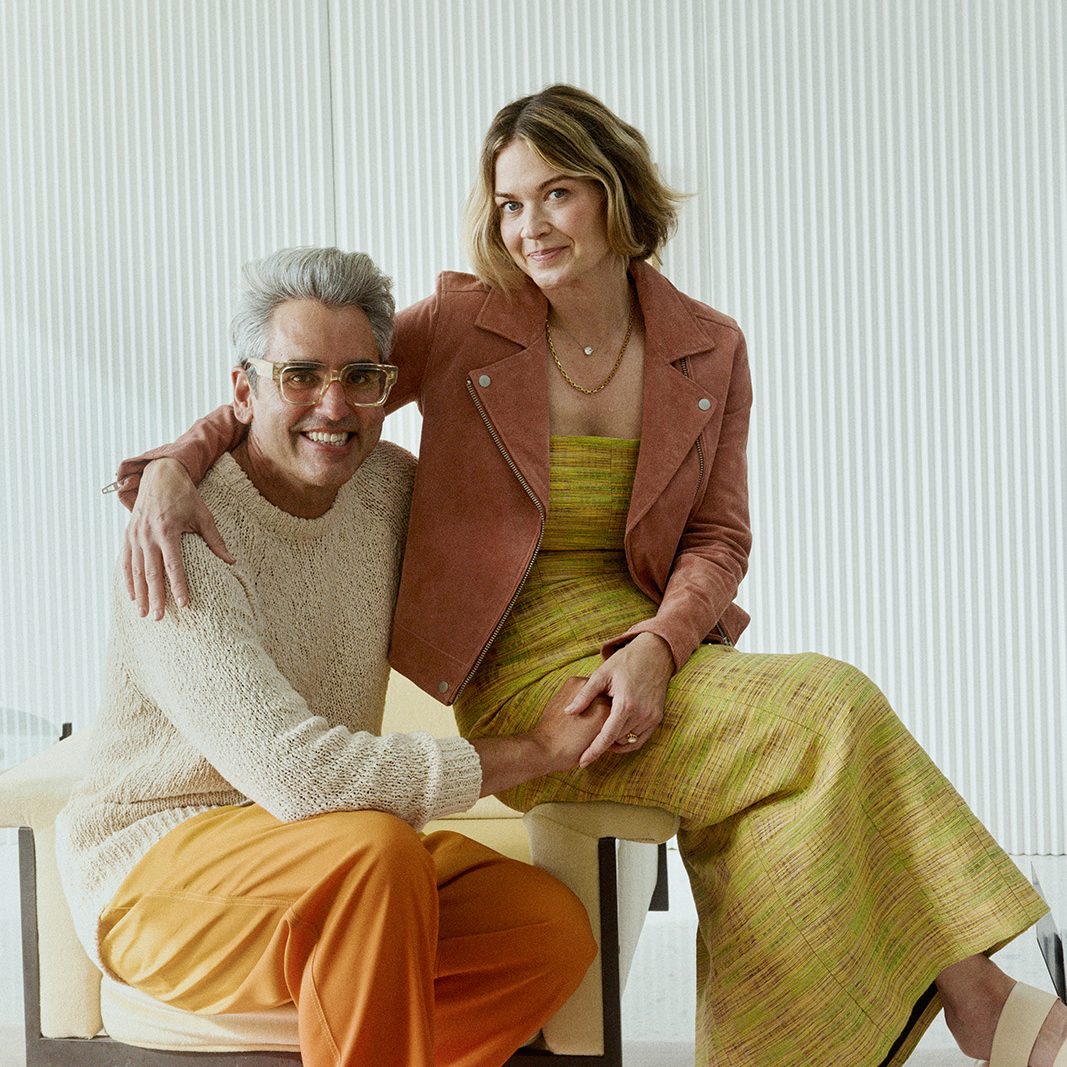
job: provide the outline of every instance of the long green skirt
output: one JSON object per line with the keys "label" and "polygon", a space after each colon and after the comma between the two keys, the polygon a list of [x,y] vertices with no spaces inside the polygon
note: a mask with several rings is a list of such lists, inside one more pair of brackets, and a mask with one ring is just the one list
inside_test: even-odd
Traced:
{"label": "long green skirt", "polygon": [[[940,1007],[932,979],[946,966],[972,954],[995,950],[1034,923],[1047,908],[896,716],[879,689],[858,669],[817,654],[764,655],[702,645],[670,683],[663,723],[638,753],[607,755],[586,770],[549,775],[500,794],[504,802],[523,811],[544,801],[611,800],[664,808],[682,817],[678,839],[698,911],[696,1063],[726,1067],[858,1067],[903,1063]],[[639,443],[614,439],[555,437],[551,443],[551,505],[540,554],[509,619],[455,708],[461,731],[469,737],[511,734],[531,728],[566,677],[589,674],[600,664],[600,643],[655,613],[655,605],[631,584],[621,543]]]}

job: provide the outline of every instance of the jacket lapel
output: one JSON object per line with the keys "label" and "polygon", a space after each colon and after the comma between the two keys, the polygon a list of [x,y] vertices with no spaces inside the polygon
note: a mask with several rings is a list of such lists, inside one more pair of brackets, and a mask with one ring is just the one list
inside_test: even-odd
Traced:
{"label": "jacket lapel", "polygon": [[491,423],[500,445],[546,510],[549,502],[549,424],[547,367],[548,351],[543,328],[547,307],[544,297],[531,284],[512,300],[495,293],[489,294],[476,320],[476,326],[524,346],[517,352],[471,370],[468,377],[477,402]]}
{"label": "jacket lapel", "polygon": [[702,323],[696,319],[673,285],[657,271],[646,263],[634,263],[631,268],[645,324],[645,355],[641,446],[627,521],[627,530],[632,529],[660,496],[694,445],[700,433],[715,414],[722,400],[686,375],[680,365],[685,357],[710,351],[716,345]]}
{"label": "jacket lapel", "polygon": [[[661,495],[667,485],[674,476],[718,406],[718,398],[712,397],[705,388],[690,379],[677,367],[668,362],[646,358],[641,443],[627,520],[627,530],[631,530]],[[709,400],[710,406],[706,411],[701,409],[700,400]]]}
{"label": "jacket lapel", "polygon": [[[645,354],[641,445],[627,522],[628,531],[641,519],[672,479],[706,424],[715,415],[721,399],[685,375],[679,364],[684,357],[713,350],[715,343],[702,323],[695,318],[676,288],[651,265],[635,261],[630,267],[645,325]],[[522,346],[519,351],[470,371],[471,388],[505,451],[545,508],[549,501],[549,422],[547,373],[548,351],[544,333],[547,300],[530,282],[512,298],[490,291],[474,325]],[[706,410],[700,407],[702,399],[709,402]]]}

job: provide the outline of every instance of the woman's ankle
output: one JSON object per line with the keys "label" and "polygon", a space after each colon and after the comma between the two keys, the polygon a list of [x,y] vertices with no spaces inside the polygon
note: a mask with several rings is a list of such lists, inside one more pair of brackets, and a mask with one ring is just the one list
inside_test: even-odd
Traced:
{"label": "woman's ankle", "polygon": [[985,955],[974,955],[947,967],[934,979],[944,1005],[946,1024],[960,1048],[966,1055],[981,1058],[988,1058],[992,1045],[992,1040],[1001,1011],[1015,982]]}

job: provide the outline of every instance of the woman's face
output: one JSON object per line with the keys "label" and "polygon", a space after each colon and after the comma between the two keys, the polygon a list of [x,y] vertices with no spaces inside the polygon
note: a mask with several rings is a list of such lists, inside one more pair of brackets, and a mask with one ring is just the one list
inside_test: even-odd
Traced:
{"label": "woman's face", "polygon": [[499,212],[500,232],[505,247],[518,267],[543,290],[595,280],[597,272],[616,267],[619,259],[610,249],[607,238],[605,196],[601,185],[592,179],[566,177],[547,164],[525,141],[517,139],[506,146],[497,157],[495,168],[495,198]]}

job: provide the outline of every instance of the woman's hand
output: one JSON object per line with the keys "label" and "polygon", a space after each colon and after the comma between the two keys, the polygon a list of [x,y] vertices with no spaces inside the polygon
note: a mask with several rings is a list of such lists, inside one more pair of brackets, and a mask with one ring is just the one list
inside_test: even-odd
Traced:
{"label": "woman's hand", "polygon": [[[581,714],[597,695],[604,694],[611,698],[611,711],[601,730],[579,759],[579,766],[586,767],[609,750],[621,753],[633,752],[639,749],[662,721],[668,685],[674,671],[674,659],[667,641],[655,634],[647,632],[638,635],[604,661],[592,674],[565,709],[566,714]],[[636,735],[637,740],[629,744],[625,739],[628,734]]]}
{"label": "woman's hand", "polygon": [[182,532],[196,532],[225,563],[234,562],[202,497],[182,464],[173,458],[161,458],[148,463],[142,475],[138,497],[123,538],[122,563],[128,594],[137,604],[142,618],[151,613],[158,622],[164,614],[168,581],[178,606],[184,607],[188,602],[188,589],[180,545]]}

